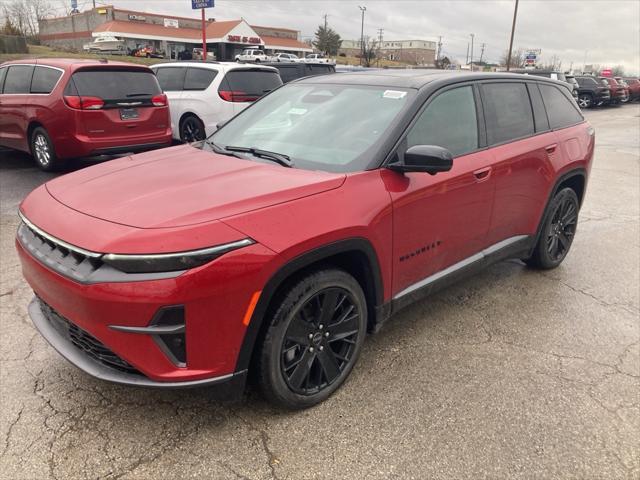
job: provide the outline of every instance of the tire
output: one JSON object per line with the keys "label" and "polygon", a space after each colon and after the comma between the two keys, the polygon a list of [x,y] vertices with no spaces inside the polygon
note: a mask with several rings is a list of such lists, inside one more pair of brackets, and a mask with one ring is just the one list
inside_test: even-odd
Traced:
{"label": "tire", "polygon": [[190,143],[203,140],[206,138],[206,131],[203,123],[196,115],[187,115],[180,121],[179,132],[180,140],[186,143]]}
{"label": "tire", "polygon": [[581,109],[592,108],[593,106],[593,99],[592,95],[588,94],[580,94],[578,98],[578,105],[579,105]]}
{"label": "tire", "polygon": [[570,188],[564,188],[555,195],[546,212],[537,242],[531,257],[524,261],[531,267],[542,269],[552,269],[560,265],[568,253],[574,239],[578,222],[579,202],[575,191]]}
{"label": "tire", "polygon": [[30,139],[30,147],[31,153],[39,168],[44,171],[53,171],[57,169],[59,163],[57,158],[53,144],[46,130],[42,127],[36,127],[32,133]]}
{"label": "tire", "polygon": [[[349,375],[358,359],[366,333],[367,317],[367,307],[364,294],[359,284],[352,276],[341,270],[331,269],[315,272],[301,279],[279,297],[279,302],[272,317],[257,356],[258,363],[256,367],[259,386],[265,398],[272,403],[288,409],[308,408],[325,400],[341,386]],[[323,316],[324,307],[328,313]]]}
{"label": "tire", "polygon": [[255,63],[260,63],[261,62],[259,58],[256,58],[255,61]]}

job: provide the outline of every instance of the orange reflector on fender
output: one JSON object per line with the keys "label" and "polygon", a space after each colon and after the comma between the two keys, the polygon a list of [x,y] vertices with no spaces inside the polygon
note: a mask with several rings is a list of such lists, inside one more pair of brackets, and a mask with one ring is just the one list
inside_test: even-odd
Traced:
{"label": "orange reflector on fender", "polygon": [[261,291],[256,291],[252,296],[242,322],[244,326],[248,326],[260,296]]}

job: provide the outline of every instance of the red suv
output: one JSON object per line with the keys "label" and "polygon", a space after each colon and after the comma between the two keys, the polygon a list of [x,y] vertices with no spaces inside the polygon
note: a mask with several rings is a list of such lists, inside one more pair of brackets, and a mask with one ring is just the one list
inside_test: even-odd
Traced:
{"label": "red suv", "polygon": [[53,180],[36,189],[22,203],[16,244],[25,277],[37,295],[28,310],[37,329],[64,357],[89,374],[121,384],[164,387],[222,384],[240,389],[251,369],[267,399],[290,408],[308,407],[326,398],[342,384],[356,363],[366,332],[376,332],[395,311],[461,277],[506,258],[517,258],[543,270],[560,265],[572,245],[594,149],[594,130],[583,118],[568,89],[559,81],[524,75],[405,71],[339,74],[306,78],[278,88],[233,118],[204,142],[179,146],[103,163]]}
{"label": "red suv", "polygon": [[148,67],[118,62],[71,59],[36,59],[3,63],[0,67],[0,146],[21,150],[32,154],[41,170],[52,170],[59,166],[60,160],[77,157],[135,151],[166,146],[171,144],[171,128],[167,98],[162,92],[155,76]]}
{"label": "red suv", "polygon": [[627,102],[629,97],[629,90],[623,85],[618,82],[615,78],[609,77],[598,77],[604,85],[608,85],[610,88],[610,104],[618,104]]}

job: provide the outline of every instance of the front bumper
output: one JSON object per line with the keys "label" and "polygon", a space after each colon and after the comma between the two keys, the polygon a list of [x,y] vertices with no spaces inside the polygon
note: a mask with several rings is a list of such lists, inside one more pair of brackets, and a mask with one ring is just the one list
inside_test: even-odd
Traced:
{"label": "front bumper", "polygon": [[120,369],[114,362],[112,367],[107,366],[93,356],[87,354],[85,349],[78,346],[80,341],[84,343],[90,341],[97,343],[99,348],[116,356],[87,332],[80,330],[84,339],[78,340],[76,335],[69,334],[68,327],[65,323],[71,323],[45,306],[36,296],[29,305],[28,311],[34,325],[40,333],[58,353],[75,366],[86,373],[96,378],[114,383],[133,386],[163,388],[183,388],[209,386],[225,384],[230,395],[241,394],[246,378],[246,370],[216,377],[190,381],[172,382],[162,382],[152,380],[138,372],[123,361]]}

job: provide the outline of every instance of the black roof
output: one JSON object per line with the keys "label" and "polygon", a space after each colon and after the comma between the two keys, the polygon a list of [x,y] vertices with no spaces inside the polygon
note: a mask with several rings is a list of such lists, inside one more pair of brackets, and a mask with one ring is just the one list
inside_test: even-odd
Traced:
{"label": "black roof", "polygon": [[[337,73],[325,76],[319,76],[302,79],[297,82],[310,83],[341,84],[371,85],[419,89],[433,82],[444,83],[455,83],[470,80],[502,79],[523,80],[523,76],[519,74],[505,73],[452,71],[452,70],[407,69],[397,70],[390,69],[383,70]],[[527,80],[545,81],[552,83],[563,83],[542,77],[532,77]]]}

